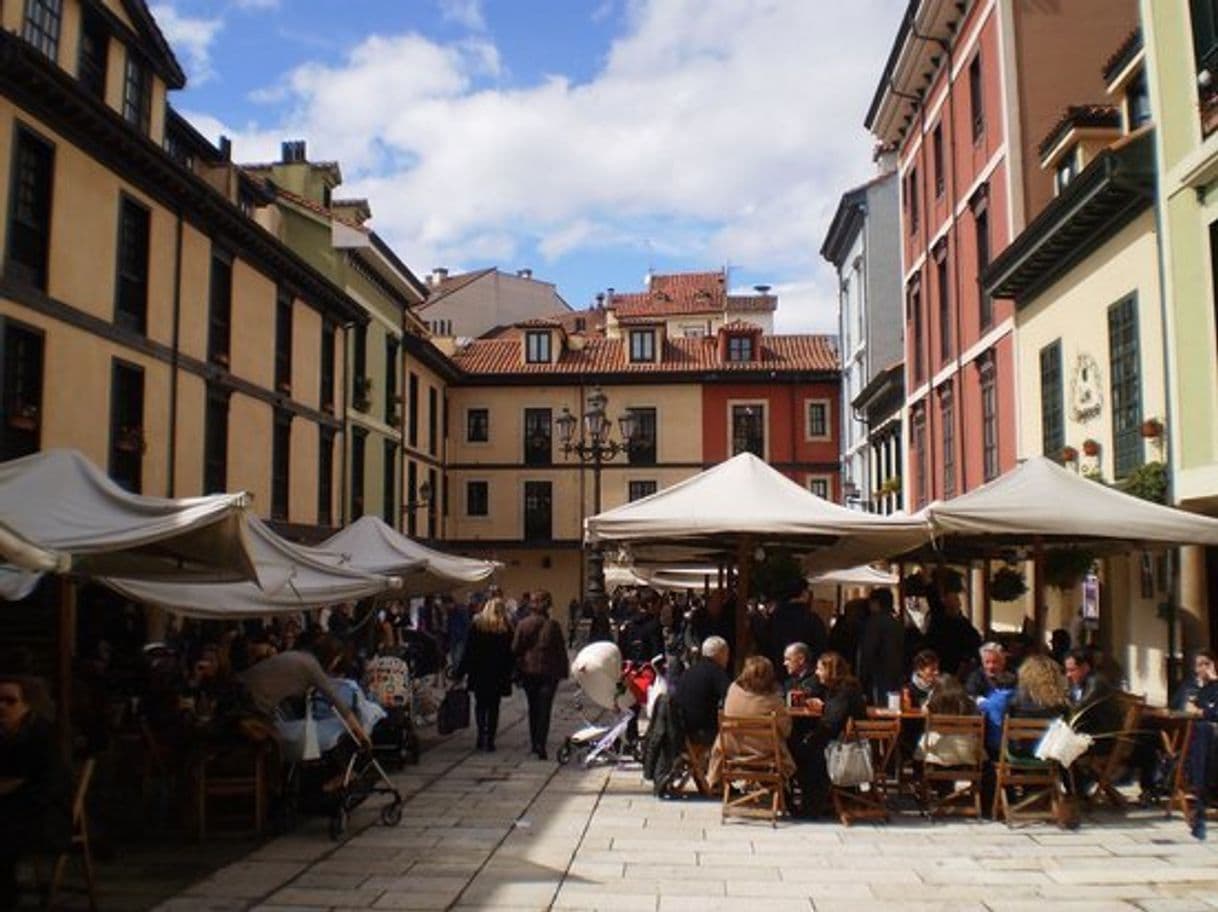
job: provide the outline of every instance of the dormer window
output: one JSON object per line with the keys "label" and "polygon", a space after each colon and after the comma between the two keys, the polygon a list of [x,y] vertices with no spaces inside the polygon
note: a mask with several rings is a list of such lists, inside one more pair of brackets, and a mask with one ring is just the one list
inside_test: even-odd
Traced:
{"label": "dormer window", "polygon": [[732,362],[749,362],[753,360],[754,345],[752,336],[743,334],[735,334],[729,336],[727,340],[727,361]]}
{"label": "dormer window", "polygon": [[1078,174],[1078,148],[1075,146],[1066,151],[1057,164],[1055,172],[1055,194],[1060,195],[1066,187]]}
{"label": "dormer window", "polygon": [[78,54],[78,78],[83,88],[96,98],[104,101],[109,42],[110,37],[105,23],[100,14],[91,7],[85,7],[82,12],[82,18]]}
{"label": "dormer window", "polygon": [[152,79],[150,70],[133,50],[129,49],[127,54],[124,89],[123,118],[143,135],[148,135],[150,131],[152,98]]}
{"label": "dormer window", "polygon": [[631,330],[629,334],[630,352],[630,362],[655,362],[655,331],[651,329],[642,329],[640,330]]}
{"label": "dormer window", "polygon": [[23,38],[44,54],[52,61],[56,61],[62,20],[62,0],[26,0],[25,17],[23,29]]}
{"label": "dormer window", "polygon": [[542,331],[527,331],[525,335],[525,357],[526,363],[551,363],[551,336],[550,331]]}
{"label": "dormer window", "polygon": [[1132,132],[1151,120],[1151,109],[1145,74],[1141,72],[1130,81],[1126,90],[1126,113],[1127,132]]}

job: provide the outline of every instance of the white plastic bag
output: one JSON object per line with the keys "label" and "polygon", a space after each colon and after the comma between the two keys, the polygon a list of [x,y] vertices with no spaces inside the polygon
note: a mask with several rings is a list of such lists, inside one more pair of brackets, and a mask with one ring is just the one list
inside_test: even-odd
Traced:
{"label": "white plastic bag", "polygon": [[319,759],[321,754],[317,730],[317,725],[312,708],[307,700],[304,721],[304,732],[301,759],[305,761],[311,761]]}
{"label": "white plastic bag", "polygon": [[1061,718],[1056,718],[1050,725],[1035,748],[1036,759],[1055,761],[1067,768],[1092,746],[1094,739],[1088,734],[1077,732],[1073,729]]}
{"label": "white plastic bag", "polygon": [[825,750],[829,778],[833,785],[841,787],[854,787],[872,782],[873,776],[871,749],[870,744],[865,740],[834,740],[829,743]]}

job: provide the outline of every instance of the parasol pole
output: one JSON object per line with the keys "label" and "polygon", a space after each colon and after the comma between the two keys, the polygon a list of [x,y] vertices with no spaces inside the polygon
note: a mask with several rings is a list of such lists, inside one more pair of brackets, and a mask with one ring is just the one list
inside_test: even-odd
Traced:
{"label": "parasol pole", "polygon": [[55,681],[56,713],[56,731],[60,745],[66,756],[70,755],[71,735],[71,715],[70,711],[72,676],[72,660],[77,608],[77,587],[75,581],[67,575],[60,575],[59,580],[59,597],[57,609],[57,631]]}
{"label": "parasol pole", "polygon": [[744,658],[752,653],[752,647],[747,606],[749,588],[753,562],[753,541],[751,536],[744,536],[739,540],[737,562],[735,627],[736,633],[736,649],[735,664],[738,669],[742,667]]}
{"label": "parasol pole", "polygon": [[1044,592],[1046,580],[1045,575],[1045,554],[1043,537],[1037,535],[1033,541],[1033,569],[1034,573],[1033,596],[1033,620],[1036,639],[1037,651],[1042,651],[1044,646],[1043,630],[1045,617]]}
{"label": "parasol pole", "polygon": [[991,566],[991,561],[987,556],[982,563],[982,613],[983,637],[988,639],[992,624],[992,601],[990,592]]}

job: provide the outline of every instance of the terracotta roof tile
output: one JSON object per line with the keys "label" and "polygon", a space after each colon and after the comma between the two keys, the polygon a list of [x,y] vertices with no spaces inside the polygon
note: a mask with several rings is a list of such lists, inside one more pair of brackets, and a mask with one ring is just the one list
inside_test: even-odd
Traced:
{"label": "terracotta roof tile", "polygon": [[763,337],[758,348],[758,359],[750,362],[728,362],[719,359],[718,340],[712,337],[667,339],[660,362],[629,362],[623,340],[588,337],[580,350],[565,349],[556,364],[530,364],[523,362],[520,340],[510,338],[482,339],[472,342],[454,356],[454,363],[466,373],[476,375],[496,375],[634,373],[666,374],[705,371],[818,371],[829,372],[838,370],[838,356],[834,337],[822,335],[779,335]]}
{"label": "terracotta roof tile", "polygon": [[727,294],[725,272],[658,274],[651,276],[648,290],[644,292],[615,294],[606,304],[607,308],[614,310],[618,317],[648,316],[672,316],[686,314],[719,313],[728,310],[757,311],[774,311],[777,306],[777,298],[771,295],[742,296]]}
{"label": "terracotta roof tile", "polygon": [[737,332],[762,333],[764,329],[757,324],[741,320],[737,320],[721,326],[720,331]]}
{"label": "terracotta roof tile", "polygon": [[[306,209],[326,218],[331,219],[352,228],[365,233],[370,233],[369,228],[354,221],[336,215],[333,211],[318,203],[275,184],[273,190],[275,194],[302,208]],[[249,170],[249,166],[242,166],[244,170]]]}
{"label": "terracotta roof tile", "polygon": [[555,318],[549,318],[539,317],[517,322],[515,326],[525,328],[563,328],[563,323],[559,320]]}
{"label": "terracotta roof tile", "polygon": [[471,284],[486,275],[495,271],[495,267],[489,267],[480,270],[476,270],[471,272],[448,276],[442,280],[439,286],[429,286],[430,292],[426,301],[421,305],[420,309],[424,309],[445,297]]}
{"label": "terracotta roof tile", "polygon": [[1048,154],[1072,128],[1115,128],[1120,126],[1120,108],[1111,104],[1085,104],[1068,106],[1060,118],[1046,135],[1037,150],[1042,157]]}

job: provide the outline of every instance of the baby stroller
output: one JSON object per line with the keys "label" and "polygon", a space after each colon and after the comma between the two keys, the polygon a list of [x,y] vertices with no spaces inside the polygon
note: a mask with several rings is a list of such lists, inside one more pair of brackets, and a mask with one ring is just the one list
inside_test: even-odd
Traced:
{"label": "baby stroller", "polygon": [[366,663],[364,684],[370,696],[384,711],[385,717],[371,730],[370,735],[375,753],[399,769],[406,765],[419,763],[420,744],[414,717],[415,679],[408,660],[397,655],[386,653],[373,658]]}
{"label": "baby stroller", "polygon": [[[641,750],[637,732],[637,717],[648,705],[649,699],[664,689],[663,679],[659,676],[654,662],[642,663],[622,662],[620,650],[611,642],[598,642],[583,648],[572,663],[572,673],[581,691],[576,703],[582,714],[584,699],[601,708],[594,718],[585,717],[583,726],[565,739],[555,756],[560,764],[565,764],[575,757],[586,767],[598,761],[614,763],[641,759]],[[606,713],[613,713],[612,722],[602,720]]]}
{"label": "baby stroller", "polygon": [[[374,753],[360,746],[345,720],[325,698],[311,690],[303,701],[297,718],[290,701],[281,708],[276,723],[287,768],[285,778],[285,798],[292,808],[329,815],[329,836],[336,841],[346,833],[350,813],[373,795],[388,795],[392,800],[380,809],[381,824],[395,827],[401,822],[403,797],[386,773]],[[335,681],[335,688],[360,720],[366,731],[374,730],[386,712],[366,697],[353,680]]]}

